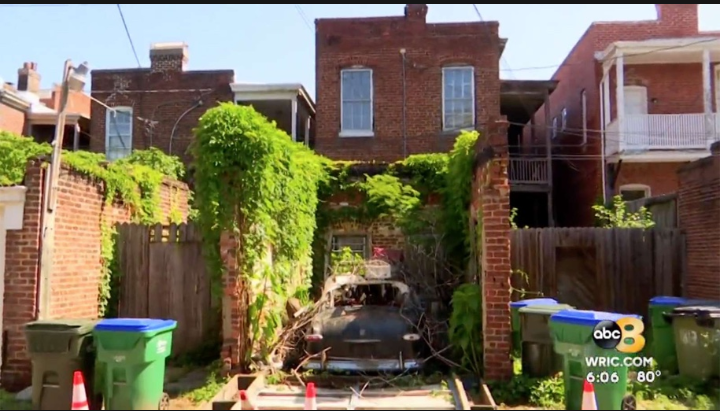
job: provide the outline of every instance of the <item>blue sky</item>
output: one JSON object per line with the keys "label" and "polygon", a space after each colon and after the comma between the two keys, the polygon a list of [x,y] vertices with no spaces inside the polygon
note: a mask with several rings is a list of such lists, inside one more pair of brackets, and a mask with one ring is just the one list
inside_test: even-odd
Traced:
{"label": "blue sky", "polygon": [[[314,18],[402,15],[404,4],[200,5],[139,5],[121,5],[142,66],[149,66],[148,51],[151,42],[185,41],[189,46],[189,69],[234,69],[237,81],[260,82],[302,82],[314,96]],[[43,78],[43,87],[49,87],[60,79],[64,59],[71,58],[76,62],[89,61],[91,68],[101,69],[138,67],[125,32],[116,5],[0,5],[0,77],[15,83],[18,69],[24,61],[35,61]],[[631,5],[565,5],[545,4],[511,5],[477,4],[484,20],[499,20],[501,36],[509,39],[502,63],[503,77],[513,79],[548,79],[590,23],[596,21],[654,19],[656,11],[653,4]],[[429,4],[428,20],[432,22],[477,21],[477,16],[471,4]],[[720,30],[720,19],[710,17],[720,15],[720,5],[700,5],[700,30]]]}

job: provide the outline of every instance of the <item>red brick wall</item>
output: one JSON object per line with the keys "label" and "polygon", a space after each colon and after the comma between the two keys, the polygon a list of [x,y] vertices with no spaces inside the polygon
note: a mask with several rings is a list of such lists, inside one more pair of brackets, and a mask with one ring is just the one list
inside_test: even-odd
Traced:
{"label": "red brick wall", "polygon": [[[49,318],[96,318],[98,314],[98,291],[101,272],[101,220],[121,223],[130,221],[130,212],[124,204],[116,203],[109,208],[105,207],[103,188],[100,182],[67,169],[63,169],[60,177],[56,221],[55,251],[53,257],[53,270],[50,288],[50,305]],[[27,188],[23,230],[8,231],[5,283],[5,303],[3,323],[4,331],[7,335],[7,357],[3,363],[2,386],[22,388],[22,384],[29,383],[29,366],[22,325],[36,318],[41,221],[40,215],[43,187],[43,170],[38,162],[29,165],[24,183]],[[188,191],[186,185],[176,182],[166,182],[161,189],[161,206],[165,218],[171,212],[171,201],[180,213],[186,218]]]}
{"label": "red brick wall", "polygon": [[18,134],[24,134],[25,128],[25,113],[22,111],[4,104],[0,103],[0,130]]}
{"label": "red brick wall", "polygon": [[619,190],[622,185],[629,184],[643,184],[649,186],[651,190],[650,196],[654,196],[675,193],[678,189],[678,169],[682,167],[684,163],[675,162],[677,163],[622,163],[615,187],[616,193],[620,194]]}
{"label": "red brick wall", "polygon": [[[234,79],[234,72],[230,70],[198,71],[180,71],[183,66],[180,56],[171,57],[177,60],[177,64],[168,64],[169,55],[159,59],[155,56],[155,67],[148,69],[125,69],[93,70],[91,92],[92,96],[112,107],[124,106],[133,108],[133,149],[144,149],[154,146],[168,153],[172,129],[182,114],[201,100],[203,105],[193,110],[180,121],[175,132],[171,154],[179,156],[187,165],[191,160],[191,156],[186,152],[193,137],[192,129],[196,126],[199,118],[205,111],[220,102],[233,101],[233,95],[229,87]],[[105,152],[106,124],[106,109],[98,104],[92,104],[90,151]]]}
{"label": "red brick wall", "polygon": [[471,210],[471,214],[481,218],[482,230],[482,240],[478,244],[479,263],[483,296],[483,350],[484,376],[487,380],[497,380],[508,379],[512,374],[512,362],[510,356],[511,343],[510,314],[509,304],[511,296],[510,279],[511,275],[510,254],[510,191],[507,172],[508,161],[505,142],[507,131],[507,123],[499,122],[487,127],[488,142],[479,141],[477,148],[481,150],[489,145],[495,149],[495,158],[475,170],[476,190],[473,194],[473,207],[480,208]]}
{"label": "red brick wall", "polygon": [[716,144],[715,154],[684,166],[678,171],[679,184],[678,197],[678,216],[680,228],[684,230],[686,235],[687,267],[684,296],[694,298],[720,299],[720,282],[717,277],[720,271],[720,215],[720,147]]}
{"label": "red brick wall", "polygon": [[[488,119],[499,116],[500,105],[499,54],[498,22],[484,22],[437,24],[426,23],[423,16],[349,19],[320,19],[316,21],[316,64],[317,122],[315,150],[334,159],[393,161],[402,158],[403,150],[402,114],[403,110],[402,59],[399,49],[406,49],[406,129],[408,154],[445,151],[451,148],[457,133],[446,134],[442,133],[442,67],[451,64],[468,64],[475,68],[476,125],[479,129]],[[340,138],[340,70],[357,65],[373,69],[374,137],[352,138]]]}
{"label": "red brick wall", "polygon": [[[567,127],[572,131],[553,140],[553,144],[576,145],[581,141],[582,118],[581,93],[585,89],[587,98],[587,130],[600,130],[600,105],[599,86],[602,76],[602,67],[594,60],[594,52],[603,50],[614,41],[638,41],[657,38],[698,36],[697,5],[676,4],[672,5],[662,5],[662,17],[656,20],[625,22],[597,22],[592,24],[580,39],[553,76],[553,80],[559,80],[558,88],[550,95],[550,119],[559,115],[564,107],[568,110]],[[592,225],[594,221],[592,205],[602,192],[600,155],[601,142],[599,132],[589,131],[587,146],[582,148],[558,147],[555,152],[565,154],[579,154],[588,155],[585,159],[554,160],[554,195],[558,226],[575,226]],[[630,66],[626,67],[626,82],[630,85],[643,82],[649,86],[648,98],[658,97],[658,103],[652,110],[659,112],[671,110],[680,113],[695,107],[693,98],[701,105],[703,100],[696,97],[702,88],[693,84],[703,78],[700,69],[694,70],[692,65],[648,66],[641,68]],[[544,123],[544,106],[539,108],[535,115],[536,126],[542,130],[551,125]],[[669,69],[673,72],[667,76],[674,80],[669,83],[659,83],[666,80],[661,73]],[[673,82],[679,78],[689,86],[694,88],[675,87]],[[696,74],[684,79],[688,75],[695,70]]]}

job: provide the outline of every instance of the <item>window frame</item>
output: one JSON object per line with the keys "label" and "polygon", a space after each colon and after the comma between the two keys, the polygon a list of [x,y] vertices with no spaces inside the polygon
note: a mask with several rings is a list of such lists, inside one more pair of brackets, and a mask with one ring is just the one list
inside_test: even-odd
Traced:
{"label": "window frame", "polygon": [[[373,69],[365,67],[353,67],[353,68],[340,69],[340,80],[339,84],[340,88],[340,131],[339,136],[344,138],[363,137],[374,137],[374,76]],[[344,123],[344,104],[345,100],[343,82],[343,74],[347,72],[368,72],[370,76],[370,91],[369,95],[370,101],[370,109],[369,113],[370,119],[370,130],[362,130],[346,129]]]}
{"label": "window frame", "polygon": [[[476,91],[475,68],[472,66],[461,65],[459,66],[447,66],[442,68],[441,83],[441,97],[442,101],[441,116],[442,132],[451,132],[473,130],[476,128]],[[469,70],[471,73],[471,94],[470,98],[471,102],[472,122],[470,126],[458,128],[450,128],[446,123],[446,97],[445,93],[446,79],[446,71]]]}
{"label": "window frame", "polygon": [[563,108],[561,111],[561,119],[560,124],[561,122],[560,131],[565,131],[567,128],[568,112],[567,108]]}
{"label": "window frame", "polygon": [[554,139],[557,137],[558,133],[558,118],[556,115],[552,120],[552,139]]}
{"label": "window frame", "polygon": [[332,233],[330,240],[330,254],[338,253],[342,253],[342,248],[336,249],[337,240],[344,238],[363,238],[363,245],[364,249],[362,255],[363,258],[366,259],[370,258],[370,254],[371,248],[370,243],[370,239],[368,235],[364,233]]}
{"label": "window frame", "polygon": [[[124,157],[110,159],[108,156],[110,147],[111,135],[111,127],[112,121],[111,116],[115,116],[117,112],[121,112],[129,114],[130,121],[129,148],[128,157],[132,152],[133,148],[134,128],[133,107],[127,106],[118,106],[111,109],[106,109],[105,122],[105,156],[108,161],[114,161]],[[121,138],[125,136],[113,131],[113,136]]]}
{"label": "window frame", "polygon": [[[629,192],[636,191],[642,191],[645,193],[643,198],[651,198],[651,187],[645,184],[632,183],[630,184],[624,184],[620,186],[618,190],[618,194],[622,197],[623,190]],[[629,201],[635,201],[634,199]]]}

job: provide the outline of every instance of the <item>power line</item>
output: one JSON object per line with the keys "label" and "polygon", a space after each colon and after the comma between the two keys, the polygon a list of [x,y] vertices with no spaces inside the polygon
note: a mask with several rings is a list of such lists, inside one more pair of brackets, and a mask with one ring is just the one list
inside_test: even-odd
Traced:
{"label": "power line", "polygon": [[116,4],[119,13],[128,39],[138,66],[140,68],[142,67],[133,41],[130,33],[120,4]]}
{"label": "power line", "polygon": [[311,24],[310,23],[308,18],[301,6],[301,5],[297,4],[293,4],[300,17],[303,21],[308,29],[312,32],[314,31]]}

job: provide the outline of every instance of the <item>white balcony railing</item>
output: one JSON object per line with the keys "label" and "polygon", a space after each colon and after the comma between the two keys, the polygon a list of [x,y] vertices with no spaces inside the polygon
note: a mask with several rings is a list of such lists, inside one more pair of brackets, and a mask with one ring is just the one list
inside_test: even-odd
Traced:
{"label": "white balcony railing", "polygon": [[621,121],[613,120],[606,128],[605,151],[606,155],[610,155],[630,151],[663,150],[682,150],[707,149],[711,143],[720,139],[720,115],[715,113],[710,115],[700,114],[671,114],[625,115]]}
{"label": "white balcony railing", "polygon": [[510,182],[518,184],[548,184],[548,161],[544,158],[533,158],[511,157],[510,160],[508,173]]}

